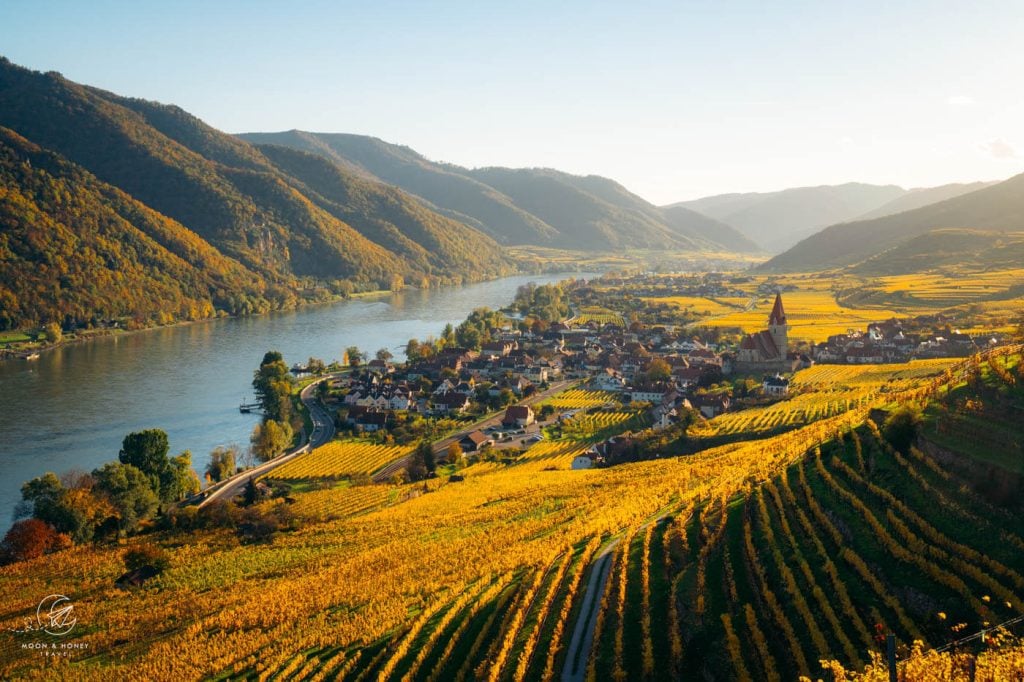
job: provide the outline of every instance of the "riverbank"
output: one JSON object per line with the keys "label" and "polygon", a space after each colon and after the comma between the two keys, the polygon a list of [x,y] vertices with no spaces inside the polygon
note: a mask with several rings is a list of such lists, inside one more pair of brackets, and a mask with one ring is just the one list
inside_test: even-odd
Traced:
{"label": "riverbank", "polygon": [[146,334],[123,331],[90,336],[90,343],[70,342],[42,354],[38,361],[0,361],[0,433],[4,433],[4,448],[0,449],[0,526],[9,521],[23,482],[48,471],[89,470],[115,458],[126,433],[156,427],[168,432],[172,453],[191,450],[194,469],[203,471],[215,446],[246,445],[259,415],[239,413],[239,402],[250,402],[253,371],[267,350],[280,350],[289,365],[315,356],[328,362],[342,358],[345,349],[355,344],[372,355],[379,348],[388,348],[398,359],[409,339],[438,335],[446,324],[458,325],[477,307],[501,308],[512,301],[518,287],[529,282],[544,284],[572,276],[595,277],[599,273],[518,276],[468,285],[384,294],[266,314],[219,318],[146,329]]}
{"label": "riverbank", "polygon": [[[41,332],[41,328],[29,328],[0,333],[0,361],[26,361],[25,355],[47,353],[59,348],[113,336],[123,336],[145,332],[201,324],[224,319],[251,318],[321,306],[327,306],[350,301],[362,301],[410,292],[423,291],[420,287],[407,285],[398,291],[380,289],[354,293],[321,300],[310,300],[300,301],[294,306],[243,315],[232,315],[221,312],[213,316],[198,320],[181,320],[165,324],[158,324],[132,329],[121,327],[104,327],[66,332],[58,342],[38,341],[31,338]],[[520,272],[459,284],[440,285],[429,290],[436,291],[498,281],[511,277],[534,276],[544,278],[564,274],[567,278],[577,273],[570,271],[543,274]]]}

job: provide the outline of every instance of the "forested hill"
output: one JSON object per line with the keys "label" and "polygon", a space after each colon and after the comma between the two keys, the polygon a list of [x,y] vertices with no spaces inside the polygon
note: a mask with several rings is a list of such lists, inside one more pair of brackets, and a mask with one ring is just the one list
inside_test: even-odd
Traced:
{"label": "forested hill", "polygon": [[[59,74],[29,71],[0,58],[0,124],[3,128],[3,193],[0,198],[3,275],[0,284],[4,328],[23,327],[49,322],[74,325],[98,318],[132,316],[144,324],[223,312],[245,313],[292,305],[298,297],[392,286],[395,282],[436,284],[491,277],[510,271],[511,266],[498,244],[475,228],[438,213],[403,191],[375,182],[309,154],[258,148],[218,131],[177,107],[126,98],[68,81]],[[32,269],[59,274],[57,289],[33,288],[34,278],[15,275]],[[124,296],[114,296],[99,283],[109,280],[125,285]],[[64,248],[69,241],[97,248]],[[127,281],[161,285],[133,287]]]}
{"label": "forested hill", "polygon": [[728,225],[682,207],[664,209],[654,206],[610,179],[598,176],[578,176],[550,169],[469,168],[433,162],[409,148],[362,135],[316,133],[295,130],[275,133],[249,133],[238,136],[252,143],[282,145],[320,155],[357,172],[396,185],[430,203],[437,210],[480,229],[503,244],[563,247],[576,250],[602,251],[631,248],[753,252],[760,250],[758,245]]}
{"label": "forested hill", "polygon": [[806,239],[764,264],[761,268],[770,271],[809,271],[848,266],[879,258],[881,254],[930,233],[934,238],[914,242],[917,259],[923,263],[927,261],[927,244],[934,245],[936,255],[947,251],[946,239],[952,234],[949,230],[978,230],[991,232],[1024,233],[1024,173],[997,184],[933,204],[889,216],[834,225]]}
{"label": "forested hill", "polygon": [[157,322],[208,317],[217,309],[237,309],[247,300],[262,300],[263,287],[258,277],[233,259],[226,257],[184,226],[156,212],[56,154],[45,151],[6,128],[0,127],[0,308],[0,329],[15,328],[29,322],[58,322],[129,317],[143,323],[155,314]]}

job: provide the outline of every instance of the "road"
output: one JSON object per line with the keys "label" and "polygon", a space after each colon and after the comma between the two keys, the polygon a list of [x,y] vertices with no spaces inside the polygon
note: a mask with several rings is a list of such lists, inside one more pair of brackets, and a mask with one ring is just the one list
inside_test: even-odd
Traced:
{"label": "road", "polygon": [[295,449],[257,466],[238,473],[207,492],[206,496],[197,506],[202,507],[216,500],[230,500],[242,493],[249,478],[261,476],[300,455],[329,441],[334,437],[335,429],[333,418],[323,408],[315,395],[316,386],[335,377],[337,375],[328,375],[304,387],[300,393],[300,399],[309,412],[314,428],[306,443]]}
{"label": "road", "polygon": [[582,606],[576,621],[562,674],[562,682],[582,682],[586,675],[587,664],[593,643],[597,614],[610,572],[612,561],[612,553],[619,542],[618,538],[604,547],[596,559],[586,587]]}
{"label": "road", "polygon": [[[577,617],[562,673],[562,682],[582,682],[586,676],[587,667],[593,644],[598,611],[611,569],[613,552],[620,542],[618,537],[603,547],[595,560],[583,597],[582,607]],[[661,524],[668,515],[663,513],[639,527],[638,531],[644,530],[651,524]]]}
{"label": "road", "polygon": [[[471,425],[434,443],[433,445],[435,457],[441,457],[445,455],[450,444],[458,441],[471,432],[500,424],[504,414],[504,410],[494,415]],[[542,401],[564,390],[578,380],[554,382],[547,390],[533,395],[516,403],[518,405],[532,405]],[[394,474],[406,467],[409,461],[408,456],[392,462],[372,476],[375,482],[388,482]]]}

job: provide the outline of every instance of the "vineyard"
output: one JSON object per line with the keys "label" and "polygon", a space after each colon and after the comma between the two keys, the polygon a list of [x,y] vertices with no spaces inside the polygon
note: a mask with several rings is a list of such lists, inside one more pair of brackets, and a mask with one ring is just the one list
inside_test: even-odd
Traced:
{"label": "vineyard", "polygon": [[908,363],[880,365],[818,365],[798,371],[792,379],[793,391],[806,390],[786,399],[769,405],[725,413],[691,430],[691,435],[701,438],[740,434],[754,435],[814,422],[858,408],[873,405],[888,394],[912,388],[921,382],[941,378],[947,370],[962,361],[954,359],[916,360]]}
{"label": "vineyard", "polygon": [[[90,656],[41,668],[36,653],[20,646],[33,635],[11,634],[0,641],[0,678],[325,680],[456,679],[513,680],[596,679],[793,679],[800,674],[822,677],[821,658],[856,668],[869,661],[878,633],[894,632],[904,647],[917,638],[935,647],[958,633],[1015,617],[1024,609],[1024,545],[1019,494],[1009,507],[979,483],[980,472],[930,452],[924,442],[898,451],[868,417],[869,409],[894,402],[986,400],[997,391],[1008,400],[1020,398],[1019,360],[998,357],[907,381],[869,401],[766,438],[734,442],[693,454],[579,472],[563,468],[587,444],[569,439],[537,443],[515,464],[482,461],[463,470],[462,480],[436,479],[402,486],[366,485],[295,494],[294,510],[306,522],[266,544],[244,544],[221,530],[157,531],[131,542],[156,542],[171,555],[169,569],[136,589],[117,589],[112,583],[124,570],[121,547],[82,546],[0,569],[0,625],[6,633],[34,613],[40,597],[58,588],[72,599],[80,626],[66,641],[89,646]],[[571,643],[592,585],[594,646],[578,648]],[[324,472],[352,471],[356,444],[349,442],[321,457]],[[581,391],[562,400],[607,400]],[[978,411],[979,424],[996,413]]]}
{"label": "vineyard", "polygon": [[577,389],[571,389],[546,400],[542,403],[560,409],[581,409],[602,406],[608,404],[618,404],[618,397],[613,393],[602,391],[596,391]]}
{"label": "vineyard", "polygon": [[359,474],[371,474],[385,465],[408,454],[413,448],[402,446],[388,446],[358,441],[332,441],[304,455],[302,455],[273,470],[273,478],[286,480],[320,478],[330,478],[347,477]]}
{"label": "vineyard", "polygon": [[601,308],[583,308],[579,314],[567,321],[567,323],[575,325],[586,325],[590,323],[595,323],[599,325],[603,325],[610,324],[624,327],[625,323],[621,315],[609,310]]}

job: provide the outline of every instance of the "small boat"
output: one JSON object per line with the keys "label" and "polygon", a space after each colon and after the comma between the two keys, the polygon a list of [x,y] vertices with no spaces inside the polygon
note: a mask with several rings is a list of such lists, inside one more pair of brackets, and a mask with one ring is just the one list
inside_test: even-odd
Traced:
{"label": "small boat", "polygon": [[23,359],[27,361],[33,361],[39,359],[40,355],[38,352],[33,352],[23,356]]}

